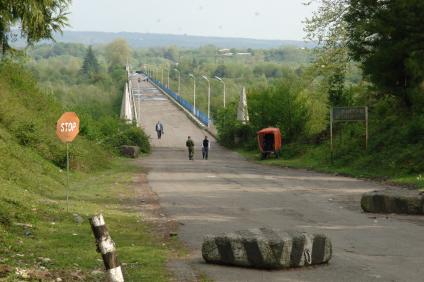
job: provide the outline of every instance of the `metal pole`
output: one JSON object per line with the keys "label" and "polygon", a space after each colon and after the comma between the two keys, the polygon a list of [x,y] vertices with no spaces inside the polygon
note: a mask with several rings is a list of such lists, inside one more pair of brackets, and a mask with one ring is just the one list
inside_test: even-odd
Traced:
{"label": "metal pole", "polygon": [[193,74],[189,74],[189,77],[193,78],[193,84],[194,82],[193,87],[193,114],[196,115],[196,89],[195,76]]}
{"label": "metal pole", "polygon": [[162,85],[164,81],[163,78],[163,68],[161,68],[161,81]]}
{"label": "metal pole", "polygon": [[175,68],[174,67],[174,72],[175,70],[178,74],[178,93],[179,97],[181,95],[180,92],[180,86],[181,74],[179,70]]}
{"label": "metal pole", "polygon": [[366,130],[366,141],[365,146],[367,151],[368,143],[368,137],[369,139],[368,132],[368,108],[366,105],[365,110],[365,114]]}
{"label": "metal pole", "polygon": [[180,95],[180,77],[181,79],[180,73],[178,73],[178,95]]}
{"label": "metal pole", "polygon": [[330,142],[331,158],[331,163],[333,163],[333,109],[331,106],[330,111]]}
{"label": "metal pole", "polygon": [[208,128],[210,125],[210,103],[211,89],[209,79],[208,81]]}
{"label": "metal pole", "polygon": [[208,110],[207,114],[208,118],[208,128],[210,123],[210,121],[209,123],[210,117],[210,90],[211,90],[210,86],[210,82],[208,78],[204,75],[202,77],[207,81],[208,85],[208,107],[207,112]]}
{"label": "metal pole", "polygon": [[196,113],[196,85],[195,80],[193,77],[194,85],[194,89],[193,87],[194,91],[193,104],[193,111],[195,115]]}
{"label": "metal pole", "polygon": [[215,76],[215,80],[216,79],[221,82],[223,83],[223,105],[225,109],[226,106],[226,87],[225,83],[223,79],[217,76]]}
{"label": "metal pole", "polygon": [[224,81],[223,82],[224,90],[223,105],[225,109],[226,107],[226,86]]}
{"label": "metal pole", "polygon": [[67,208],[67,212],[69,212],[69,143],[66,143],[67,157],[67,173],[66,190],[66,200]]}
{"label": "metal pole", "polygon": [[169,78],[170,80],[169,73],[169,69],[167,69],[167,88],[169,88]]}

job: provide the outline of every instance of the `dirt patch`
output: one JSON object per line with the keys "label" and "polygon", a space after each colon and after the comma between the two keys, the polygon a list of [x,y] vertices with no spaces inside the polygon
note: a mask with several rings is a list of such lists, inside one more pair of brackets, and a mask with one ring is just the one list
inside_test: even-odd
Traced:
{"label": "dirt patch", "polygon": [[[161,207],[158,195],[152,191],[147,179],[147,173],[143,172],[133,177],[132,182],[131,189],[134,197],[132,198],[131,203],[127,208],[135,208],[140,214],[140,221],[147,225],[149,229],[155,236],[155,238],[159,238],[161,244],[166,244],[172,252],[168,259],[167,266],[168,270],[171,274],[171,281],[186,282],[202,281],[201,274],[200,274],[193,270],[189,263],[189,259],[190,255],[187,255],[187,249],[179,239],[178,241],[178,227],[179,225],[177,221],[168,217],[166,213]],[[129,198],[123,194],[123,198],[127,199]]]}

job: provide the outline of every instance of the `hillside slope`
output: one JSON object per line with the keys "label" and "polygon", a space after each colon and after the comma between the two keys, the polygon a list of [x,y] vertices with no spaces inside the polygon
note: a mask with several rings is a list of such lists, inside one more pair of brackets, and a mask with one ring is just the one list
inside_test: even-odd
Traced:
{"label": "hillside slope", "polygon": [[95,140],[87,139],[82,133],[71,145],[71,180],[69,192],[69,213],[67,209],[66,194],[67,194],[65,165],[66,161],[66,146],[57,140],[55,133],[55,122],[64,110],[55,98],[41,91],[32,77],[24,68],[12,63],[0,63],[0,276],[0,280],[5,281],[29,280],[34,281],[52,281],[60,277],[64,281],[103,281],[103,264],[97,253],[88,221],[88,217],[100,212],[104,214],[113,237],[118,246],[121,262],[143,264],[143,272],[139,266],[127,270],[125,276],[136,281],[144,280],[149,281],[154,277],[161,281],[166,280],[167,274],[165,267],[166,249],[153,239],[147,227],[139,223],[140,214],[135,208],[129,209],[128,202],[123,202],[122,197],[134,197],[133,193],[132,180],[135,174],[140,172],[130,162],[117,159],[110,151],[110,147],[99,145]]}

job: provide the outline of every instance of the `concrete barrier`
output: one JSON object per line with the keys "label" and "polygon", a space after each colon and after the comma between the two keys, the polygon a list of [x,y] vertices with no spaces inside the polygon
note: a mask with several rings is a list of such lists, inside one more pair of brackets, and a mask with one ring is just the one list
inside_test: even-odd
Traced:
{"label": "concrete barrier", "polygon": [[140,148],[137,146],[131,146],[123,145],[125,146],[121,146],[121,154],[124,156],[132,158],[137,158],[139,156],[140,152]]}
{"label": "concrete barrier", "polygon": [[259,229],[252,229],[217,235],[206,235],[202,247],[202,256],[207,263],[230,265],[264,269],[278,269],[321,264],[328,263],[332,256],[332,245],[330,240],[327,236],[320,234],[311,234],[295,232],[281,232],[271,229],[261,228]]}
{"label": "concrete barrier", "polygon": [[389,189],[378,191],[374,191],[363,194],[361,200],[361,207],[365,212],[380,213],[414,214],[424,214],[424,193],[419,191],[403,189],[399,188],[400,189]]}

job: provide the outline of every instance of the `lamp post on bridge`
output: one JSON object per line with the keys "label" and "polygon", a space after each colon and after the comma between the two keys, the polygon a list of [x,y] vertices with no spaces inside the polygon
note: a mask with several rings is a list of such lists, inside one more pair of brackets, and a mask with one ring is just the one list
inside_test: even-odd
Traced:
{"label": "lamp post on bridge", "polygon": [[170,70],[171,69],[167,68],[167,88],[169,88],[169,84],[170,80],[169,82],[170,78]]}
{"label": "lamp post on bridge", "polygon": [[223,79],[217,76],[214,77],[214,78],[221,82],[222,82],[223,86],[223,107],[226,108],[226,87],[225,83]]}
{"label": "lamp post on bridge", "polygon": [[178,74],[178,94],[180,97],[180,88],[181,74],[179,70],[175,68],[173,70],[177,72]]}
{"label": "lamp post on bridge", "polygon": [[189,74],[189,77],[193,78],[193,113],[195,116],[196,112],[196,85],[195,76],[193,74]]}
{"label": "lamp post on bridge", "polygon": [[210,82],[208,78],[204,75],[202,75],[202,78],[206,80],[208,84],[208,103],[207,110],[208,124],[208,128],[210,124],[210,97],[211,91]]}

